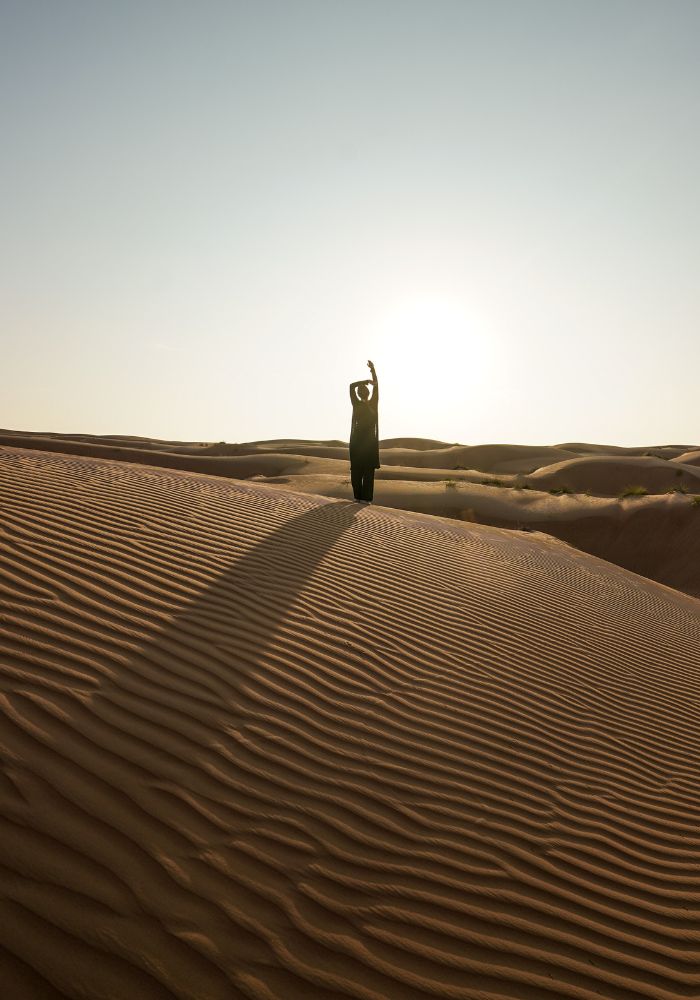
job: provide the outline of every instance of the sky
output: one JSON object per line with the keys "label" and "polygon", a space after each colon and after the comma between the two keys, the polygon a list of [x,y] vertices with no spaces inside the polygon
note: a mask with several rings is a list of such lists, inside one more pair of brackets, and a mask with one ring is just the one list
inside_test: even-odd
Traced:
{"label": "sky", "polygon": [[381,384],[380,437],[420,436],[467,444],[593,441],[626,445],[700,442],[700,280],[700,4],[693,0],[167,0],[0,0],[0,350],[0,426],[14,429],[151,436],[172,440],[237,442],[285,437],[348,440],[350,417],[348,382],[369,376],[365,361],[373,359]]}

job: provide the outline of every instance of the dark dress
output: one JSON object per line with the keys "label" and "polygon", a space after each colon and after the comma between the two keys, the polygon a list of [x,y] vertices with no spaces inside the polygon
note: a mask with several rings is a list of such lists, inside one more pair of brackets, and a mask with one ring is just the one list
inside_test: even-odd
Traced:
{"label": "dark dress", "polygon": [[351,476],[354,495],[357,500],[371,501],[373,497],[374,473],[380,466],[378,440],[378,393],[376,384],[371,399],[364,401],[357,398],[354,387],[351,391],[353,410],[350,440],[350,448]]}

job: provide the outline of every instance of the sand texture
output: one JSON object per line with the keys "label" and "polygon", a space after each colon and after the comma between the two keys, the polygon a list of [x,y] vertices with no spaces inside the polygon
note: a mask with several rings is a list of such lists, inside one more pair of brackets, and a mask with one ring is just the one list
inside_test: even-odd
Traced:
{"label": "sand texture", "polygon": [[[0,981],[6,998],[293,1000],[468,998],[472,1000],[668,1000],[700,995],[700,602],[544,535],[313,496],[289,488],[47,451],[0,448],[0,650],[2,770],[0,774]],[[540,511],[575,499],[520,493]],[[617,501],[591,496],[587,523]],[[458,487],[498,498],[511,491],[468,483]],[[458,492],[428,481],[411,488]],[[663,497],[671,508],[688,497]]]}
{"label": "sand texture", "polygon": [[[580,443],[540,446],[495,444],[469,446],[408,437],[380,441],[381,468],[377,472],[374,501],[383,506],[467,522],[545,532],[605,560],[700,598],[700,449],[688,444],[627,447]],[[22,447],[266,483],[284,489],[337,499],[352,500],[347,444],[337,440],[312,441],[284,438],[246,443],[165,441],[122,435],[99,436],[0,431],[0,446]]]}

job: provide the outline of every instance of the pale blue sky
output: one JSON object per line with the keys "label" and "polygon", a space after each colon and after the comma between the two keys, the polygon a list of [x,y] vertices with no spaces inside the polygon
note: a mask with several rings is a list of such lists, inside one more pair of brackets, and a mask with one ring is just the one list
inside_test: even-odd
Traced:
{"label": "pale blue sky", "polygon": [[0,427],[152,435],[165,438],[238,441],[269,437],[348,438],[348,381],[366,376],[365,360],[372,356],[382,380],[381,436],[412,434],[468,443],[591,440],[626,444],[700,441],[700,280],[700,4],[694,0],[251,0],[247,2],[0,0],[0,125],[1,131],[0,322],[3,364]]}

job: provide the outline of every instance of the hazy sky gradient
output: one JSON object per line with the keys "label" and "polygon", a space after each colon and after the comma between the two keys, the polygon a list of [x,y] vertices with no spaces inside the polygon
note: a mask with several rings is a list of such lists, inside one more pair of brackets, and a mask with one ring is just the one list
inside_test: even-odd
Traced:
{"label": "hazy sky gradient", "polygon": [[372,356],[382,382],[381,436],[420,435],[467,443],[593,440],[624,444],[700,442],[700,280],[700,4],[694,0],[420,0],[251,0],[247,2],[0,0],[0,96],[2,220],[0,234],[1,427],[143,435],[177,439],[239,441],[273,437],[346,438],[349,433],[348,381],[366,376],[365,361]]}

